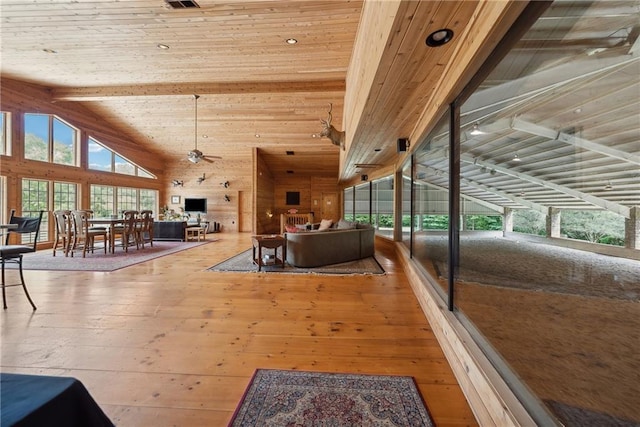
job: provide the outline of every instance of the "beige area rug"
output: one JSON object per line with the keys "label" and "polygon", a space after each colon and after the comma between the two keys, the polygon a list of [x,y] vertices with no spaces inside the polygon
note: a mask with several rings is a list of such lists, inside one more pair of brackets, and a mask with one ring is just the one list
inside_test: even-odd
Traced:
{"label": "beige area rug", "polygon": [[[261,272],[268,272],[298,274],[385,274],[384,270],[374,257],[369,257],[362,259],[343,263],[311,268],[300,268],[285,264],[284,270],[281,265],[268,265],[262,267]],[[258,272],[258,266],[252,262],[252,248],[209,268],[208,271],[223,272]],[[263,248],[263,253],[267,252]]]}
{"label": "beige area rug", "polygon": [[[58,250],[54,258],[52,250],[45,250],[23,255],[23,270],[77,271],[98,271],[107,272],[117,270],[150,260],[196,247],[214,241],[209,240],[201,242],[154,241],[153,248],[147,242],[144,249],[137,250],[133,246],[126,254],[121,248],[117,248],[114,254],[104,254],[103,248],[96,248],[93,254],[88,253],[84,259],[81,253],[66,257]],[[7,269],[18,267],[14,264],[7,264]]]}

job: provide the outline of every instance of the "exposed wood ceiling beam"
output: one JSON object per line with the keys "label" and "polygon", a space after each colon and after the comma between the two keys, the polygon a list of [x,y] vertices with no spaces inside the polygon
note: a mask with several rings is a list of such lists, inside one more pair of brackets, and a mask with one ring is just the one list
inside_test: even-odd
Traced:
{"label": "exposed wood ceiling beam", "polygon": [[303,82],[293,81],[245,82],[182,84],[164,84],[97,87],[57,88],[51,90],[52,100],[57,101],[97,101],[114,97],[141,97],[166,95],[219,94],[246,94],[269,93],[328,92],[344,92],[346,87],[345,80],[329,80],[325,81],[307,81]]}
{"label": "exposed wood ceiling beam", "polygon": [[510,176],[554,190],[585,201],[593,205],[610,211],[630,219],[630,209],[626,206],[579,191],[560,185],[540,179],[524,173],[514,171],[489,162],[479,160],[467,155],[461,155],[461,161],[464,162],[474,164],[479,167],[483,166],[489,168],[506,175]]}
{"label": "exposed wood ceiling beam", "polygon": [[568,134],[564,132],[558,131],[528,122],[518,118],[514,118],[511,125],[512,129],[539,136],[552,140],[561,142],[621,160],[638,165],[640,165],[640,156],[629,153],[586,140],[577,136]]}

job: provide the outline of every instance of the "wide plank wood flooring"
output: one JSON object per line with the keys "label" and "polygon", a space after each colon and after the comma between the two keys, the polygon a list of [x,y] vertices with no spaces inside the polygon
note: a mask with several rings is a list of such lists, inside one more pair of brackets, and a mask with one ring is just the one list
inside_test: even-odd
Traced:
{"label": "wide plank wood flooring", "polygon": [[269,368],[414,376],[437,426],[478,425],[416,300],[391,245],[378,243],[376,256],[388,274],[341,276],[258,273],[212,273],[205,269],[250,247],[249,233],[222,233],[208,236],[208,244],[109,273],[85,272],[25,271],[26,280],[38,310],[33,312],[20,288],[8,288],[8,309],[1,313],[1,371],[78,377],[117,426],[226,426],[256,368]]}

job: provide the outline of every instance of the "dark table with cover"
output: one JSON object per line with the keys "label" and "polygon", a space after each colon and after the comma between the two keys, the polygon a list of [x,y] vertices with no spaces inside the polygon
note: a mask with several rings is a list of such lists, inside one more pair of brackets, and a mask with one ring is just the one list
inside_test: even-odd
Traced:
{"label": "dark table with cover", "polygon": [[0,378],[0,423],[1,427],[18,426],[58,426],[75,427],[86,426],[97,427],[114,425],[94,400],[81,382],[75,378],[1,373]]}

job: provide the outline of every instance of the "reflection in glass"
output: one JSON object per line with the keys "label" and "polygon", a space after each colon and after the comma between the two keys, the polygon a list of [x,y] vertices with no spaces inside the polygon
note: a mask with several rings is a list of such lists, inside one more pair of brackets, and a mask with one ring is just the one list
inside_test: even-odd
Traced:
{"label": "reflection in glass", "polygon": [[[637,244],[630,230],[637,230],[640,199],[640,177],[637,160],[640,153],[640,61],[638,55],[638,2],[555,2],[522,38],[461,107],[461,200],[460,265],[455,286],[455,303],[530,390],[559,417],[563,408],[579,408],[633,424],[640,423],[640,407],[637,394],[640,345],[640,264]],[[587,415],[582,425],[599,424]]]}
{"label": "reflection in glass", "polygon": [[393,239],[394,216],[393,212],[394,206],[393,199],[394,201],[393,176],[389,176],[376,180],[372,181],[372,202],[373,224],[376,230],[376,234],[388,237]]}
{"label": "reflection in glass", "polygon": [[418,148],[414,156],[413,217],[413,257],[426,272],[437,281],[443,291],[447,291],[448,254],[449,186],[449,160],[448,156],[449,134],[449,115],[445,114],[438,123],[434,130]]}

